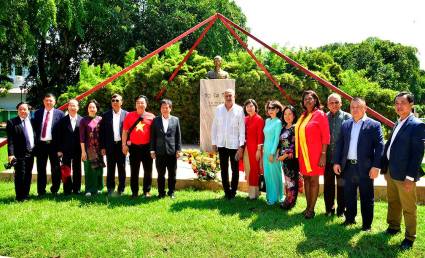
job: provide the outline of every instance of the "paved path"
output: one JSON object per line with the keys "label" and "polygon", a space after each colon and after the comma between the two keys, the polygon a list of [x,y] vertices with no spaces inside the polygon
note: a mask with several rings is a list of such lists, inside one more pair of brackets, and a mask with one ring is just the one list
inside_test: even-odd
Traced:
{"label": "paved path", "polygon": [[[176,174],[177,179],[195,179],[197,176],[193,171],[190,164],[179,159],[177,166],[177,176]],[[375,186],[386,186],[386,182],[383,175],[380,175],[375,181]],[[195,145],[184,145],[182,149],[199,149],[199,146]],[[130,178],[130,168],[129,163],[127,158],[126,169],[126,176]],[[425,187],[425,177],[422,177],[420,181],[417,184],[418,187]],[[245,181],[245,172],[240,172],[240,183]],[[152,177],[157,179],[157,172],[154,163],[153,168]],[[143,178],[143,168],[142,165],[139,176]],[[320,177],[319,182],[323,185],[323,177]],[[33,174],[37,174],[35,163],[33,173]],[[50,174],[49,162],[48,164],[47,174]],[[104,176],[106,176],[106,167],[104,170]],[[83,173],[84,175],[84,170]],[[231,179],[231,174],[230,177]]]}

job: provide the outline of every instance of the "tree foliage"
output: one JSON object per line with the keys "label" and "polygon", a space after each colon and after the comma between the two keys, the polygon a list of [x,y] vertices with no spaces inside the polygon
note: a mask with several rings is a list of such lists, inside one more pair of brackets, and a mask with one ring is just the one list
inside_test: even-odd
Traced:
{"label": "tree foliage", "polygon": [[[129,49],[134,48],[137,55],[142,56],[154,50],[191,27],[219,11],[244,27],[247,20],[240,9],[233,1],[223,0],[115,0],[16,0],[12,1],[6,0],[0,10],[0,59],[3,67],[9,67],[13,64],[30,67],[29,86],[29,100],[36,106],[40,104],[39,99],[48,91],[58,95],[64,92],[67,85],[76,85],[79,79],[80,64],[84,59],[89,64],[99,65],[107,63],[123,66],[125,54]],[[237,44],[231,40],[231,35],[224,33],[224,27],[212,28],[198,50],[209,56],[216,54],[212,49],[220,49],[220,54],[226,54],[238,48]],[[183,41],[182,50],[189,49],[195,39],[201,32],[199,31]],[[4,68],[1,72],[8,72]]]}
{"label": "tree foliage", "polygon": [[[168,85],[167,80],[188,51],[180,51],[181,44],[176,44],[166,50],[163,54],[154,56],[127,74],[121,77],[89,98],[95,98],[104,104],[102,110],[108,109],[110,96],[115,92],[123,94],[125,102],[124,107],[129,110],[134,110],[134,97],[140,94],[147,95],[150,101],[148,109],[155,114],[159,114],[159,107],[154,98],[163,86],[166,86],[167,90],[164,96],[173,100],[173,113],[181,118],[184,142],[197,143],[199,132],[199,80],[205,78],[207,71],[213,68],[213,62],[211,58],[195,51],[172,82]],[[369,106],[394,121],[393,99],[398,91],[383,88],[380,84],[368,78],[366,70],[343,69],[341,65],[337,63],[329,52],[316,49],[302,49],[294,52],[284,48],[278,49],[286,54],[323,78],[333,83],[352,96],[359,96],[364,98]],[[256,99],[260,107],[260,115],[265,115],[264,104],[271,99],[280,100],[284,105],[289,104],[255,63],[246,51],[236,51],[231,53],[224,58],[223,67],[236,80],[237,92],[237,103],[241,104],[248,98]],[[255,54],[262,63],[264,63],[279,83],[297,103],[296,108],[301,112],[301,95],[304,90],[313,89],[318,93],[323,105],[331,91],[292,67],[270,52],[258,49]],[[60,97],[60,103],[83,92],[123,68],[107,63],[100,65],[90,65],[85,61],[81,67],[80,80],[77,86],[70,86],[65,94]],[[130,49],[124,58],[127,66],[137,60],[136,49]],[[348,111],[348,102],[344,100],[344,109]]]}
{"label": "tree foliage", "polygon": [[320,49],[330,54],[334,57],[335,62],[339,64],[344,70],[363,71],[365,77],[372,81],[377,83],[381,88],[390,89],[397,91],[401,91],[406,90],[410,91],[415,95],[417,103],[425,103],[425,84],[424,71],[420,70],[418,57],[416,57],[417,49],[413,47],[403,45],[386,40],[381,40],[377,38],[369,38],[358,44],[333,44],[325,46]]}

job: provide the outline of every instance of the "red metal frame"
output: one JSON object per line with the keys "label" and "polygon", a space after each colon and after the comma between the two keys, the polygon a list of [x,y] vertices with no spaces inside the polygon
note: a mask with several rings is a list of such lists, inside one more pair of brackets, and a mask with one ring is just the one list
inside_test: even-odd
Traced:
{"label": "red metal frame", "polygon": [[295,105],[295,101],[290,97],[276,81],[266,68],[264,66],[256,57],[250,49],[248,48],[246,43],[242,41],[242,40],[236,33],[229,25],[228,23],[219,16],[219,18],[225,26],[233,36],[239,43],[249,54],[254,60],[259,67],[263,70],[265,74],[269,79],[279,90],[282,94],[287,100],[290,104]]}
{"label": "red metal frame", "polygon": [[[209,23],[190,49],[184,58],[180,63],[176,69],[174,71],[168,80],[168,84],[172,81],[180,70],[181,68],[186,62],[192,54],[193,52],[202,40],[206,34],[216,21],[217,19],[217,15],[215,15],[214,18]],[[167,87],[163,86],[160,91],[155,97],[156,100],[160,100],[159,99],[165,92]]]}
{"label": "red metal frame", "polygon": [[[217,19],[217,15],[213,15],[208,18],[180,35],[173,39],[154,51],[150,53],[141,59],[137,61],[103,81],[98,84],[91,89],[83,93],[76,97],[77,100],[80,100],[98,90],[102,88],[119,77],[125,74],[155,55],[158,54],[170,46],[179,41],[183,38],[197,30],[201,27],[213,20]],[[63,110],[67,107],[67,103],[58,108]]]}
{"label": "red metal frame", "polygon": [[[223,20],[232,25],[232,26],[253,39],[274,53],[282,58],[287,62],[293,66],[299,69],[300,71],[314,79],[324,86],[339,94],[344,98],[351,101],[353,97],[338,88],[329,82],[321,78],[298,63],[290,58],[262,41],[245,30],[218,12],[219,19],[223,21]],[[380,121],[386,125],[390,127],[394,126],[393,122],[369,107],[368,108],[367,112]]]}
{"label": "red metal frame", "polygon": [[[119,77],[125,74],[155,55],[161,52],[168,47],[179,41],[183,38],[197,30],[206,24],[209,23],[176,69],[170,77],[168,83],[174,79],[178,72],[199,44],[218,18],[235,38],[250,55],[255,61],[260,68],[264,71],[266,75],[281,92],[290,103],[294,103],[293,99],[287,94],[268,71],[248,48],[246,44],[236,33],[233,29],[234,27],[249,37],[253,39],[274,53],[299,70],[317,81],[324,86],[339,94],[344,98],[350,101],[353,97],[338,88],[329,82],[321,78],[298,63],[282,53],[270,46],[248,32],[244,29],[227,18],[220,13],[216,13],[170,41],[154,51],[115,74],[96,85],[92,88],[76,97],[78,101],[102,88]],[[367,112],[389,127],[393,127],[394,123],[374,110],[369,107],[368,108]],[[158,100],[166,90],[164,86],[156,96]],[[58,108],[62,110],[67,109],[67,103]],[[6,139],[2,142],[0,142],[0,147],[1,147],[8,143]],[[229,25],[233,27],[232,29]]]}

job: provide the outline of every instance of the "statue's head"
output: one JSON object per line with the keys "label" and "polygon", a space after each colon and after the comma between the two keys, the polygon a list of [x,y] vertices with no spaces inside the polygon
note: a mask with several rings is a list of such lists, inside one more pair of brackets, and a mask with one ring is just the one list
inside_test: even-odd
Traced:
{"label": "statue's head", "polygon": [[221,63],[222,59],[221,56],[218,55],[214,57],[214,64],[216,68],[220,68],[221,67]]}

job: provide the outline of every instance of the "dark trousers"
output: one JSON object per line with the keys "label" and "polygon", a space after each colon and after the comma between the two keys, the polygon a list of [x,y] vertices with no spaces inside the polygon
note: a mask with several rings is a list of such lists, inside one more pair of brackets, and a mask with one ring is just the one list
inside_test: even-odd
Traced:
{"label": "dark trousers", "polygon": [[142,162],[144,172],[143,185],[143,193],[150,192],[151,188],[152,180],[152,169],[153,161],[150,155],[150,148],[149,144],[139,145],[133,145],[135,144],[129,146],[130,157],[129,155],[130,163],[131,175],[130,182],[132,193],[133,195],[137,195],[139,190],[139,178],[140,162]]}
{"label": "dark trousers", "polygon": [[[238,149],[230,149],[222,147],[218,148],[221,171],[221,175],[223,188],[226,196],[235,196],[238,187],[239,177],[239,171],[238,162],[235,158],[236,153]],[[230,161],[232,173],[231,186],[229,184],[229,176],[228,169],[229,159],[230,157]]]}
{"label": "dark trousers", "polygon": [[165,195],[165,175],[167,169],[168,171],[168,195],[172,195],[173,194],[175,190],[176,178],[177,160],[176,155],[158,155],[156,156],[156,160],[155,162],[158,175],[157,184],[158,182],[158,191],[159,195]]}
{"label": "dark trousers", "polygon": [[327,162],[324,177],[324,198],[325,202],[326,212],[334,212],[335,210],[334,202],[335,198],[335,180],[336,178],[337,192],[336,190],[337,204],[337,211],[336,209],[337,214],[344,214],[345,210],[344,189],[342,176],[336,175],[333,170],[333,164]]}
{"label": "dark trousers", "polygon": [[121,141],[114,143],[111,151],[106,155],[107,165],[107,176],[106,181],[108,192],[113,192],[115,189],[115,169],[117,166],[118,172],[118,192],[124,192],[125,186],[126,173],[125,168],[125,156],[122,152],[122,148]]}
{"label": "dark trousers", "polygon": [[24,157],[16,158],[17,162],[14,168],[15,169],[14,178],[15,190],[16,196],[16,200],[21,201],[29,198],[29,194],[31,182],[33,165],[34,161],[34,157],[33,154],[29,153]]}
{"label": "dark trousers", "polygon": [[81,190],[81,174],[82,176],[81,169],[81,154],[75,155],[75,157],[66,157],[66,153],[63,159],[62,160],[63,165],[69,166],[72,170],[72,177],[67,178],[65,182],[63,182],[63,189],[65,194],[69,194],[72,192],[78,194]]}
{"label": "dark trousers", "polygon": [[37,144],[37,155],[36,153],[37,160],[37,191],[40,196],[46,193],[46,189],[47,180],[46,169],[47,161],[48,157],[50,161],[52,185],[50,189],[52,193],[56,193],[59,191],[61,179],[60,165],[56,150],[53,145],[42,141]]}
{"label": "dark trousers", "polygon": [[347,221],[354,222],[357,214],[357,189],[359,189],[360,194],[361,212],[363,224],[363,227],[367,228],[371,227],[373,219],[374,211],[374,195],[373,180],[368,177],[360,177],[360,172],[357,165],[346,164],[343,176],[344,180],[344,195],[346,203],[346,211],[345,215]]}

